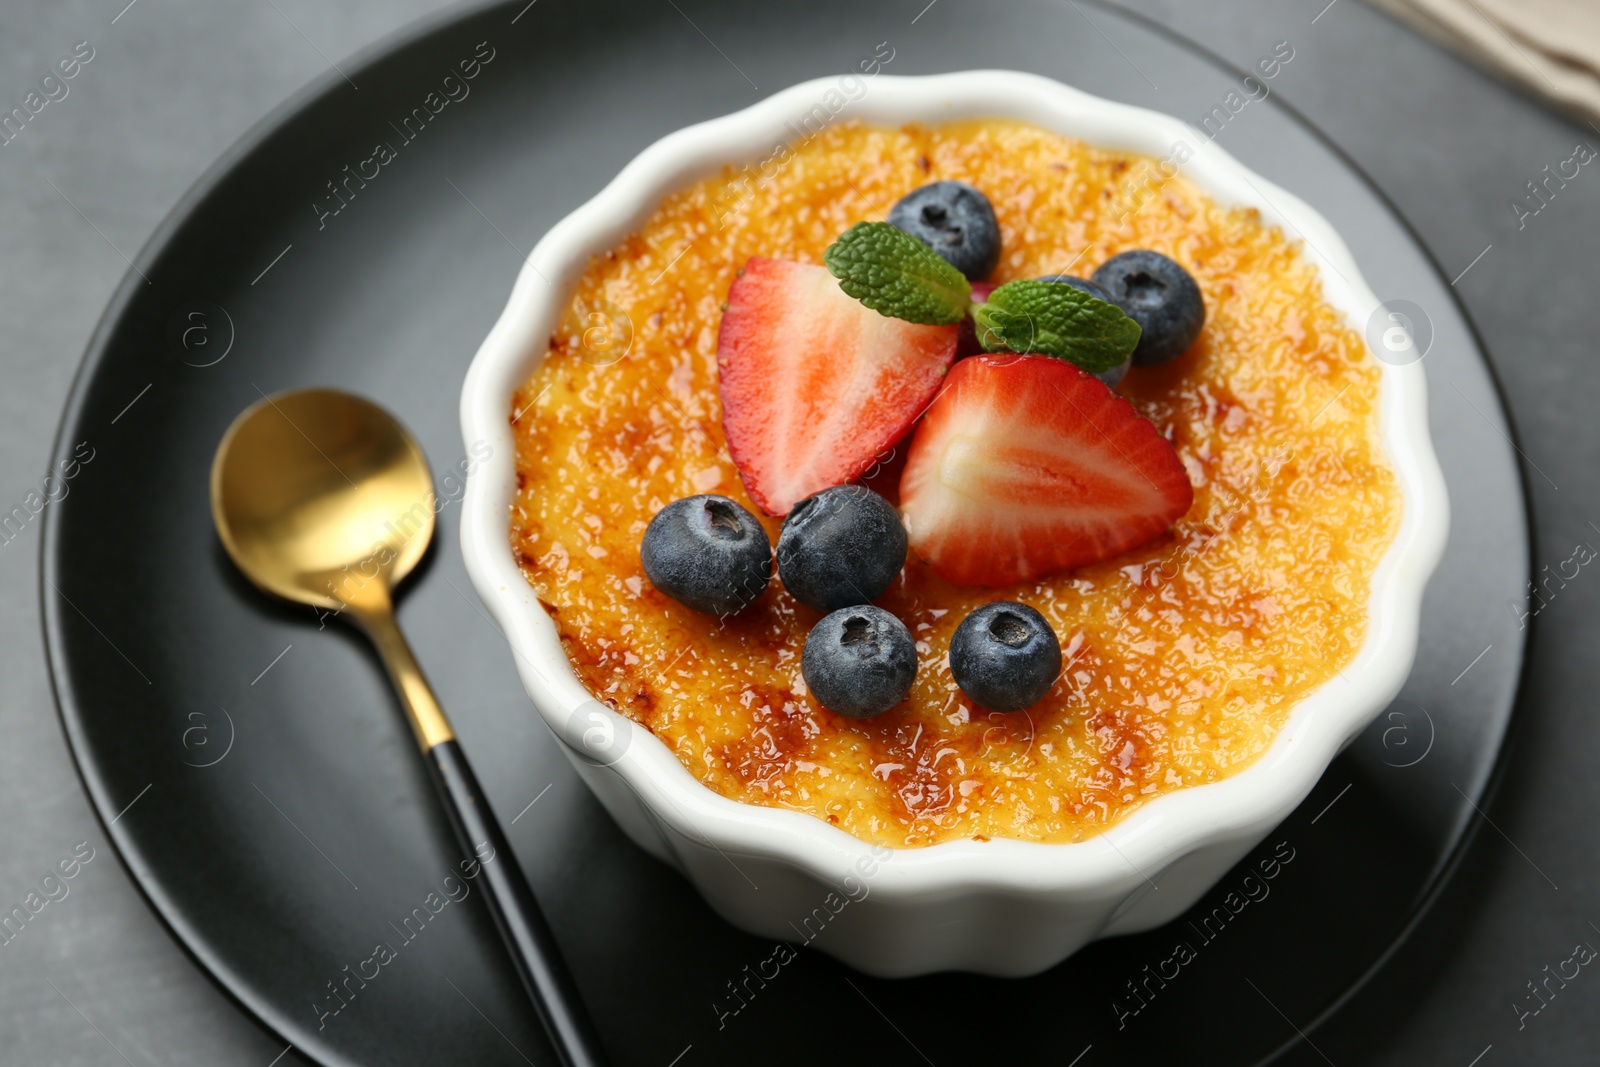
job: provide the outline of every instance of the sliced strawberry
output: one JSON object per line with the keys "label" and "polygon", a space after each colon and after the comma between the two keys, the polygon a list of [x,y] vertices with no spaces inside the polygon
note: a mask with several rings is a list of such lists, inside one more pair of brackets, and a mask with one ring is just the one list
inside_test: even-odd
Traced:
{"label": "sliced strawberry", "polygon": [[957,326],[919,326],[878,314],[846,294],[825,267],[754,257],[731,287],[719,334],[718,359],[724,427],[729,449],[752,500],[769,515],[784,516],[796,502],[825,488],[849,481],[864,473],[905,434],[936,393],[955,355]]}
{"label": "sliced strawberry", "polygon": [[1128,402],[1091,375],[1066,362],[1049,357],[984,354],[959,361],[912,441],[899,495],[912,549],[946,580],[963,585],[1004,585],[1115,557],[1158,536],[1189,509],[1194,496],[1184,468],[1170,443]]}

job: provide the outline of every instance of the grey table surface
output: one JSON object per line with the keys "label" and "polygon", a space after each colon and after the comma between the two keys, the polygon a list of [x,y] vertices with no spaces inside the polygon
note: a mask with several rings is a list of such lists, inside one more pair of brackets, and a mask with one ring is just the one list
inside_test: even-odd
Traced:
{"label": "grey table surface", "polygon": [[[1537,564],[1567,561],[1581,541],[1600,544],[1598,370],[1590,365],[1600,322],[1600,178],[1584,170],[1535,215],[1517,216],[1509,201],[1583,142],[1600,146],[1600,130],[1558,115],[1482,74],[1356,0],[1129,0],[1125,3],[1242,67],[1287,39],[1298,56],[1273,89],[1341,145],[1396,203],[1455,284],[1502,377],[1517,426],[1535,511]],[[80,40],[94,50],[65,98],[50,103],[0,154],[0,440],[0,502],[6,509],[40,487],[60,410],[93,327],[132,257],[189,185],[254,122],[327,67],[446,4],[428,0],[93,0],[0,4],[0,101],[8,111]],[[1593,1063],[1600,1052],[1600,979],[1572,978],[1539,1012],[1520,1017],[1515,1005],[1582,941],[1599,945],[1600,729],[1589,694],[1600,691],[1600,581],[1580,570],[1541,610],[1506,777],[1455,880],[1378,978],[1288,1057],[1288,1063],[1477,1065]],[[38,524],[0,549],[0,902],[19,901],[74,848],[94,856],[22,936],[0,946],[0,1061],[10,1065],[295,1064],[305,1062],[231,1003],[169,937],[109,850],[75,775],[46,678],[38,606]]]}

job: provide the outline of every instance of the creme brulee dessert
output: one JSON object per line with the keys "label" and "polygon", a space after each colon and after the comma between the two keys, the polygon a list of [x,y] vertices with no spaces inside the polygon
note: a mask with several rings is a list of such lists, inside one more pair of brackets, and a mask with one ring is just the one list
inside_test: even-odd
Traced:
{"label": "creme brulee dessert", "polygon": [[513,547],[582,681],[599,699],[654,733],[705,785],[736,801],[806,812],[871,843],[910,848],[965,837],[1068,843],[1096,835],[1153,797],[1234,774],[1262,754],[1296,704],[1348,666],[1364,641],[1371,578],[1399,526],[1401,499],[1378,432],[1380,366],[1322,292],[1316,267],[1253,210],[1224,208],[1151,162],[1006,120],[929,126],[830,128],[737,178],[731,169],[671,195],[637,232],[588,265],[544,362],[513,398],[519,485],[512,514]]}

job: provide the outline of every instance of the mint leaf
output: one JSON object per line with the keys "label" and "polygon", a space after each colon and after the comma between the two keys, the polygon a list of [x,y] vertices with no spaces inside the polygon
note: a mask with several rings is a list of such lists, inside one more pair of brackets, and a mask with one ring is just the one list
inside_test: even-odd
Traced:
{"label": "mint leaf", "polygon": [[919,240],[885,222],[859,222],[838,238],[824,253],[824,263],[846,293],[880,314],[918,324],[940,325],[959,323],[967,315],[971,298],[971,287],[963,275]]}
{"label": "mint leaf", "polygon": [[1039,353],[1068,361],[1091,373],[1098,373],[1119,366],[1136,347],[1141,327],[1118,307],[1065,284],[1020,279],[997,287],[985,303],[972,308],[979,343],[989,352]]}

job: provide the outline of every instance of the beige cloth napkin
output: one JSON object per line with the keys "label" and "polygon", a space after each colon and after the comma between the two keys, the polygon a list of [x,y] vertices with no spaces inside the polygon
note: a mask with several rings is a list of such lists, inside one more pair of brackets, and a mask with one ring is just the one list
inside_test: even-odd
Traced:
{"label": "beige cloth napkin", "polygon": [[1495,73],[1549,99],[1600,128],[1600,0],[1368,0],[1374,5],[1395,15]]}

